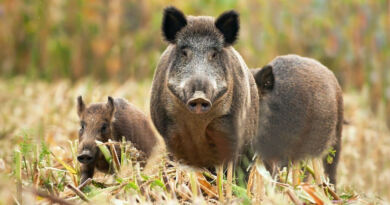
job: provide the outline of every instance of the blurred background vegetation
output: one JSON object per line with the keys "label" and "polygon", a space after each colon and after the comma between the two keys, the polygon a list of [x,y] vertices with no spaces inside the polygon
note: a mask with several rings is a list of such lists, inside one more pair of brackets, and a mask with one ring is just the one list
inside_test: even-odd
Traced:
{"label": "blurred background vegetation", "polygon": [[[22,75],[32,79],[41,79],[52,81],[63,78],[70,79],[74,82],[83,77],[92,77],[97,80],[122,82],[128,79],[151,79],[158,59],[167,44],[161,37],[160,27],[163,8],[168,5],[175,5],[187,14],[216,16],[227,9],[237,9],[241,14],[241,26],[240,39],[235,46],[250,67],[261,67],[278,55],[293,53],[317,59],[334,71],[345,90],[365,91],[363,93],[369,100],[372,110],[384,119],[390,114],[390,0],[346,0],[342,1],[308,0],[289,1],[285,0],[268,1],[264,0],[221,0],[181,1],[155,0],[147,1],[125,0],[0,0],[0,74],[5,78]],[[390,118],[386,119],[390,126]]]}

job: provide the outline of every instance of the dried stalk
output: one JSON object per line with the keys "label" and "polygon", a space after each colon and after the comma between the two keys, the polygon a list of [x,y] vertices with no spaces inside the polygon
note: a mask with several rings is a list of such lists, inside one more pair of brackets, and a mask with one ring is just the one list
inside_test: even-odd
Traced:
{"label": "dried stalk", "polygon": [[197,176],[200,187],[208,196],[217,198],[218,196],[216,189],[209,183],[203,175],[202,173],[196,172]]}
{"label": "dried stalk", "polygon": [[247,189],[247,194],[249,198],[252,198],[252,189],[254,181],[254,174],[256,170],[256,168],[254,164],[251,168],[251,170],[248,178]]}
{"label": "dried stalk", "polygon": [[216,171],[217,169],[217,182],[218,192],[219,200],[220,202],[224,202],[223,184],[223,164],[218,166],[217,165]]}
{"label": "dried stalk", "polygon": [[47,193],[39,190],[37,189],[32,188],[28,190],[34,194],[35,195],[44,198],[48,199],[50,202],[55,203],[62,205],[72,205],[74,204],[66,200],[53,195]]}
{"label": "dried stalk", "polygon": [[323,182],[324,190],[324,191],[329,193],[334,199],[334,200],[338,201],[342,199],[329,187],[329,186],[324,183]]}
{"label": "dried stalk", "polygon": [[293,164],[293,187],[295,187],[299,185],[300,181],[299,176],[300,170],[300,166],[299,161],[295,161],[291,164]]}
{"label": "dried stalk", "polygon": [[[120,169],[120,162],[118,158],[117,152],[116,151],[115,146],[114,144],[110,144],[111,154],[113,159],[114,169],[116,172],[117,174]],[[110,139],[109,142],[111,141]]]}
{"label": "dried stalk", "polygon": [[[264,198],[265,192],[264,187],[264,183],[262,175],[256,169],[255,176],[256,181],[255,182],[255,199],[256,203],[260,203]],[[259,162],[257,159],[256,166]]]}
{"label": "dried stalk", "polygon": [[230,161],[228,164],[227,171],[227,181],[226,192],[226,196],[228,200],[231,200],[232,196],[232,186],[233,170],[233,162]]}
{"label": "dried stalk", "polygon": [[300,201],[298,197],[289,189],[288,188],[286,192],[287,194],[290,198],[292,202],[296,205],[303,205],[302,201]]}
{"label": "dried stalk", "polygon": [[196,177],[193,170],[192,172],[191,170],[190,175],[190,182],[192,194],[193,198],[196,198],[198,195],[198,189]]}
{"label": "dried stalk", "polygon": [[317,159],[312,159],[313,170],[314,172],[315,181],[317,185],[322,185],[321,174],[321,165],[319,164],[319,160]]}
{"label": "dried stalk", "polygon": [[18,203],[23,204],[22,199],[22,166],[21,162],[22,156],[21,152],[18,150],[16,150],[15,153],[15,174],[16,178],[17,198]]}
{"label": "dried stalk", "polygon": [[78,186],[77,188],[81,190],[83,188],[88,185],[93,181],[91,180],[93,179],[89,178],[88,179]]}
{"label": "dried stalk", "polygon": [[83,192],[82,192],[77,188],[70,184],[67,184],[67,187],[71,190],[77,195],[84,201],[89,202],[89,200]]}

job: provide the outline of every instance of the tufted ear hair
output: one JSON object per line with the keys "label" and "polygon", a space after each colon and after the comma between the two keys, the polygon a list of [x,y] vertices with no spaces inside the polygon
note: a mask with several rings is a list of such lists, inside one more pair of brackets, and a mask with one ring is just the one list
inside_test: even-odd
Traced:
{"label": "tufted ear hair", "polygon": [[273,73],[273,67],[270,65],[266,65],[256,73],[254,73],[254,76],[258,89],[260,89],[261,93],[265,93],[272,90],[274,86],[275,82],[274,76]]}
{"label": "tufted ear hair", "polygon": [[215,25],[222,34],[223,33],[225,46],[228,46],[234,44],[238,37],[239,27],[240,27],[239,22],[239,15],[236,11],[233,10],[225,12],[218,17],[215,22]]}
{"label": "tufted ear hair", "polygon": [[81,117],[81,115],[85,109],[85,105],[83,101],[82,96],[78,96],[77,99],[77,112],[79,117]]}
{"label": "tufted ear hair", "polygon": [[186,18],[182,12],[176,8],[172,6],[171,6],[164,9],[163,19],[162,23],[162,27],[163,35],[167,42],[174,43],[176,42],[176,35],[181,29],[187,25],[187,21]]}
{"label": "tufted ear hair", "polygon": [[108,100],[106,105],[111,117],[112,117],[114,112],[115,112],[115,108],[114,99],[110,96],[108,96]]}

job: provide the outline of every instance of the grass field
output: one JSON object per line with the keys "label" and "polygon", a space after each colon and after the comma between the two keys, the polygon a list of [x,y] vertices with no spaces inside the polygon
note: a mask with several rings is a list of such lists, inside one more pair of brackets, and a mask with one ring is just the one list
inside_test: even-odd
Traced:
{"label": "grass field", "polygon": [[[153,203],[205,203],[216,204],[225,202],[234,203],[248,203],[261,197],[265,204],[293,204],[288,192],[305,203],[323,202],[327,204],[335,200],[329,195],[325,195],[322,190],[311,181],[307,184],[302,183],[295,189],[287,183],[275,184],[260,165],[258,169],[265,182],[265,197],[257,193],[249,198],[246,188],[230,185],[224,180],[223,190],[233,188],[233,197],[228,201],[229,195],[218,196],[218,185],[214,175],[210,175],[203,170],[193,170],[164,158],[155,174],[144,175],[137,164],[137,152],[127,145],[120,171],[115,175],[96,174],[93,182],[82,189],[85,194],[78,195],[68,187],[78,185],[78,164],[75,158],[75,150],[79,125],[75,104],[77,95],[83,95],[85,103],[106,101],[108,95],[125,98],[144,111],[148,112],[150,88],[151,83],[148,79],[142,82],[128,81],[124,83],[107,82],[103,83],[90,79],[82,79],[74,83],[63,80],[50,83],[45,81],[31,80],[21,77],[0,80],[0,204],[11,204],[22,199],[25,204],[49,204],[49,200],[67,200],[61,203],[83,203],[82,197],[97,204],[108,203],[114,204]],[[370,111],[367,100],[368,91],[361,92],[345,91],[345,117],[350,123],[344,126],[342,155],[338,171],[338,195],[343,203],[367,204],[384,203],[390,199],[390,135],[381,116],[374,116]],[[250,178],[255,191],[258,186],[256,179],[259,175],[255,174]],[[204,181],[204,174],[209,180]],[[206,187],[211,191],[205,192]]]}

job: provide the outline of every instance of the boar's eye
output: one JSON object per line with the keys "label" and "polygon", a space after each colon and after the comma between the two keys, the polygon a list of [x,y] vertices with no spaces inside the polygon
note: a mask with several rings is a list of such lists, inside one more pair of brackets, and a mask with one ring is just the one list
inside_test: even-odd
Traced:
{"label": "boar's eye", "polygon": [[214,50],[210,52],[209,57],[210,60],[213,60],[217,58],[218,52],[215,50]]}
{"label": "boar's eye", "polygon": [[101,132],[106,132],[108,127],[108,124],[106,123],[104,123],[101,128]]}
{"label": "boar's eye", "polygon": [[85,128],[85,122],[82,121],[80,125],[81,127],[79,131],[80,135],[82,134]]}
{"label": "boar's eye", "polygon": [[189,57],[190,53],[190,51],[187,46],[181,46],[180,48],[180,52],[182,56],[187,57]]}
{"label": "boar's eye", "polygon": [[184,57],[188,57],[188,51],[186,49],[182,49],[184,50],[181,50],[181,52]]}

